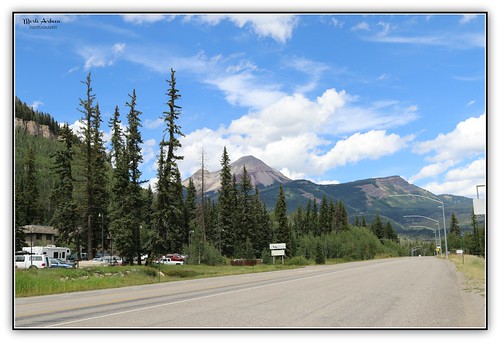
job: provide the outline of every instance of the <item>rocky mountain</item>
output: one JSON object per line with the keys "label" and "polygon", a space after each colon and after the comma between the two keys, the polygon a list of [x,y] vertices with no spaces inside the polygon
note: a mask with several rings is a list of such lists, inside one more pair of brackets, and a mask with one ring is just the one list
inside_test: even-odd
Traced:
{"label": "rocky mountain", "polygon": [[32,121],[23,120],[19,118],[15,118],[15,128],[22,128],[29,134],[35,136],[40,136],[44,138],[51,139],[57,138],[56,134],[50,130],[49,126],[45,125]]}
{"label": "rocky mountain", "polygon": [[[232,174],[236,175],[238,182],[243,173],[243,168],[245,167],[251,179],[253,185],[262,188],[269,187],[276,184],[284,184],[293,181],[278,171],[270,167],[260,160],[252,156],[245,156],[230,164]],[[220,176],[221,170],[210,172],[208,170],[204,170],[203,174],[204,182],[204,189],[206,193],[216,192],[220,187]],[[201,169],[191,176],[197,190],[201,191],[202,171]],[[189,183],[189,179],[183,180],[183,185],[187,187]]]}

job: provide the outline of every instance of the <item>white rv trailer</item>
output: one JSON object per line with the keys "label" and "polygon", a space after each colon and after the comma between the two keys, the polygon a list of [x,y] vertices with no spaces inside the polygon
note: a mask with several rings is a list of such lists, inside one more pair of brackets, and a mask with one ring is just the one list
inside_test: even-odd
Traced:
{"label": "white rv trailer", "polygon": [[30,253],[36,254],[45,255],[50,258],[56,258],[65,261],[67,261],[71,253],[70,249],[66,247],[57,247],[54,245],[43,246],[23,247],[23,251]]}

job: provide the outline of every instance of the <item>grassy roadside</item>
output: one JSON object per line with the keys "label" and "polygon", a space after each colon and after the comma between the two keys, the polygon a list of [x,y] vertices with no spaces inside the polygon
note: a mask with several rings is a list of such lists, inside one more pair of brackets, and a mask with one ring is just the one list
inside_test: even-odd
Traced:
{"label": "grassy roadside", "polygon": [[276,265],[239,266],[223,265],[219,266],[191,265],[176,266],[160,265],[160,271],[156,267],[136,266],[110,266],[89,267],[77,269],[57,269],[15,270],[15,297],[24,297],[101,289],[122,287],[163,282],[168,282],[185,279],[191,279],[250,273],[272,271],[295,268],[299,266]]}
{"label": "grassy roadside", "polygon": [[471,255],[464,255],[462,260],[462,255],[453,255],[449,254],[449,260],[455,264],[456,269],[464,275],[465,279],[465,286],[464,290],[468,292],[478,293],[485,297],[485,275],[486,271],[485,266],[485,260],[484,258]]}

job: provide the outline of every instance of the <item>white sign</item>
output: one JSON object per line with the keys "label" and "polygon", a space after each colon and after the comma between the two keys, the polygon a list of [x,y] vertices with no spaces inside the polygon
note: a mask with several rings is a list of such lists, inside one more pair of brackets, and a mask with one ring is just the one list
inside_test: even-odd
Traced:
{"label": "white sign", "polygon": [[270,244],[270,248],[271,250],[282,249],[286,249],[286,243],[273,243],[275,244]]}
{"label": "white sign", "polygon": [[285,250],[271,250],[271,256],[285,256]]}
{"label": "white sign", "polygon": [[485,199],[473,199],[473,206],[474,214],[477,215],[481,215],[486,214],[486,212]]}

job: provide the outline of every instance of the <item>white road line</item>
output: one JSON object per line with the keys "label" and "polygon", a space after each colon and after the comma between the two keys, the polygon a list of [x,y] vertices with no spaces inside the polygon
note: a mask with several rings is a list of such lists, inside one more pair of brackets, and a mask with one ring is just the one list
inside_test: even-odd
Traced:
{"label": "white road line", "polygon": [[[188,299],[162,304],[119,312],[103,315],[75,320],[61,323],[53,324],[45,327],[54,327],[76,323],[118,315],[130,313],[152,309],[167,306],[210,298],[225,295],[268,287],[299,281],[309,279],[320,277],[332,274],[341,273],[349,271],[363,269],[375,266],[371,264],[370,265],[342,270],[329,272],[321,274],[306,277],[283,281],[273,283],[264,285],[251,287],[237,290],[230,291],[194,298]],[[376,266],[380,264],[375,264]]]}

